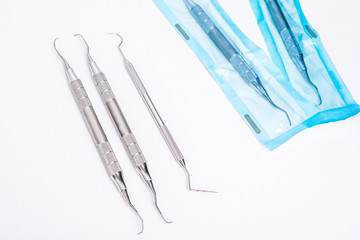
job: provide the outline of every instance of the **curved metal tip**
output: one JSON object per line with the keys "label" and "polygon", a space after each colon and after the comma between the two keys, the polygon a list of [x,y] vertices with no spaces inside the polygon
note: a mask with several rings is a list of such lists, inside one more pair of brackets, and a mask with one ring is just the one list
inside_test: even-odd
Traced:
{"label": "curved metal tip", "polygon": [[138,233],[139,235],[143,233],[144,227],[144,223],[143,219],[137,210],[129,200],[129,204],[131,208],[132,208],[139,218],[141,222],[141,231]]}
{"label": "curved metal tip", "polygon": [[200,192],[207,193],[217,193],[219,192],[209,190],[205,190],[195,189],[191,187],[191,179],[190,174],[186,166],[184,166],[184,168],[187,174],[188,182],[188,187],[190,191]]}
{"label": "curved metal tip", "polygon": [[89,46],[84,37],[80,34],[76,34],[72,36],[76,37],[80,37],[83,41],[86,46],[87,50],[87,55],[89,62],[94,62],[94,61],[91,56],[90,54],[90,50]]}
{"label": "curved metal tip", "polygon": [[120,42],[118,46],[120,48],[123,42],[123,38],[120,34],[114,33],[106,33],[109,35],[115,35],[119,37],[120,38]]}
{"label": "curved metal tip", "polygon": [[64,66],[66,69],[66,70],[71,68],[69,64],[65,58],[61,55],[57,48],[56,43],[59,38],[55,38],[53,44],[55,50],[58,55],[62,60],[64,64]]}
{"label": "curved metal tip", "polygon": [[283,109],[274,103],[268,95],[267,98],[267,99],[272,106],[280,111],[282,111],[286,116],[289,122],[289,125],[292,126],[292,122],[288,113],[288,112]]}
{"label": "curved metal tip", "polygon": [[292,126],[292,122],[288,113],[286,113],[288,112],[281,108],[277,108],[281,111],[284,112],[284,113],[286,116],[289,122],[289,125]]}
{"label": "curved metal tip", "polygon": [[126,60],[126,58],[124,54],[121,49],[121,45],[122,45],[124,41],[122,36],[120,34],[114,33],[106,33],[109,35],[115,35],[119,37],[120,38],[120,42],[118,46],[118,48],[122,57],[125,62]]}
{"label": "curved metal tip", "polygon": [[319,106],[322,105],[323,101],[318,88],[315,84],[311,83],[313,84],[311,84],[315,91],[317,95],[319,103],[318,101],[318,104]]}
{"label": "curved metal tip", "polygon": [[318,98],[318,105],[322,105],[323,101],[321,96],[320,93],[320,92],[317,86],[311,81],[308,70],[305,70],[303,74],[304,77],[308,83],[308,84],[312,86],[316,93]]}
{"label": "curved metal tip", "polygon": [[165,218],[158,205],[157,201],[157,197],[158,196],[154,195],[155,203],[155,205],[162,218],[165,222],[169,224],[173,223],[173,221],[169,221]]}
{"label": "curved metal tip", "polygon": [[149,182],[148,180],[148,184],[150,187],[151,191],[153,194],[155,206],[160,214],[162,218],[165,222],[169,224],[174,223],[171,221],[166,220],[166,219],[163,214],[158,205],[157,195],[154,187],[151,180]]}
{"label": "curved metal tip", "polygon": [[274,106],[274,107],[283,112],[286,116],[288,120],[290,126],[292,126],[292,122],[288,113],[286,113],[288,112],[283,109],[275,105]]}

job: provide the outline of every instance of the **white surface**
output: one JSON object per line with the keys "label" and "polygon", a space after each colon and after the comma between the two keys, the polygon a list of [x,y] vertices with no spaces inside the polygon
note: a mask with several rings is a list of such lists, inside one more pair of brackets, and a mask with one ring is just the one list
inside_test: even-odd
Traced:
{"label": "white surface", "polygon": [[[299,239],[360,239],[360,199],[359,116],[342,122],[317,127],[302,133],[274,152],[270,152],[261,146],[210,76],[188,47],[150,0],[92,0],[88,1],[0,0],[0,64],[2,79],[0,98],[0,157],[0,240],[101,239],[240,239],[253,240],[274,239],[278,240]],[[360,101],[360,85],[359,81],[360,51],[358,26],[360,2],[356,0],[324,1],[301,0],[304,10],[310,22],[319,33],[336,66],[356,99]],[[51,46],[54,37],[62,37],[58,46],[83,81],[123,168],[131,197],[145,221],[145,232],[140,236],[136,235],[140,225],[136,217],[126,205],[107,176],[68,88],[61,63]],[[108,78],[148,160],[164,215],[175,222],[170,225],[163,223],[152,205],[150,194],[133,169],[122,147],[119,139],[91,81],[85,61],[84,48],[80,40],[70,36],[76,33],[83,33],[92,47],[92,54]],[[193,186],[219,190],[219,195],[189,193],[185,187],[185,174],[174,160],[125,71],[116,48],[117,38],[103,35],[108,32],[119,32],[125,37],[124,51],[136,67],[160,112],[183,152],[193,176]],[[222,5],[242,30],[261,47],[266,48],[248,1],[222,0]]]}

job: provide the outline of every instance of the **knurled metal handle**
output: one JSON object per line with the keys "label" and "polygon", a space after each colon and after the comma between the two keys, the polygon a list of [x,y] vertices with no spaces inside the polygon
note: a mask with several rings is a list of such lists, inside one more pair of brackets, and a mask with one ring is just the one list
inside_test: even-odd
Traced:
{"label": "knurled metal handle", "polygon": [[122,137],[123,143],[125,146],[134,166],[140,166],[145,163],[146,163],[146,160],[142,152],[140,147],[137,142],[135,137],[132,133],[128,133]]}
{"label": "knurled metal handle", "polygon": [[132,162],[134,166],[139,166],[147,162],[136,140],[118,104],[114,94],[104,74],[100,73],[93,76],[97,89],[109,112],[115,125],[118,130],[123,143],[129,155]]}
{"label": "knurled metal handle", "polygon": [[114,153],[108,140],[99,121],[88,96],[81,81],[80,80],[76,80],[69,83],[71,91],[84,119],[99,153],[104,164],[109,174],[112,175],[117,173],[121,171],[121,168]]}
{"label": "knurled metal handle", "polygon": [[104,74],[103,73],[99,73],[94,75],[93,74],[93,78],[97,89],[104,103],[106,103],[116,98]]}
{"label": "knurled metal handle", "polygon": [[110,144],[108,141],[107,141],[97,145],[97,150],[98,148],[99,153],[104,164],[105,165],[108,172],[111,176],[119,172],[121,172],[121,168],[114,153]]}

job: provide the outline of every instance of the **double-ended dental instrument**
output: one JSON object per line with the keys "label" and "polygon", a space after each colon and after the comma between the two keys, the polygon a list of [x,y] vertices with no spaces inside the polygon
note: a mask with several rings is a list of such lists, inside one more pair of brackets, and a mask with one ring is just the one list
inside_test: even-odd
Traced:
{"label": "double-ended dental instrument", "polygon": [[127,152],[134,167],[153,194],[156,209],[157,209],[163,219],[167,224],[172,222],[167,221],[159,208],[158,203],[157,194],[154,187],[152,178],[150,174],[148,169],[147,162],[139,146],[136,139],[129,126],[123,114],[112,90],[103,72],[99,68],[96,63],[90,55],[89,45],[81,34],[74,35],[81,38],[86,46],[87,50],[87,58],[89,67],[94,83],[103,102],[112,119],[115,126],[120,136],[122,142]]}
{"label": "double-ended dental instrument", "polygon": [[137,215],[141,221],[141,232],[138,234],[142,233],[144,225],[142,218],[136,209],[131,202],[128,193],[126,185],[124,181],[122,170],[100,123],[90,100],[86,92],[81,80],[77,77],[74,71],[70,66],[66,59],[61,55],[57,49],[56,45],[57,37],[54,41],[54,48],[60,58],[63,62],[70,89],[90,133],[103,162],[110,177],[122,195],[125,200]]}
{"label": "double-ended dental instrument", "polygon": [[239,74],[245,82],[249,85],[275,108],[283,112],[286,116],[291,126],[292,123],[288,114],[285,110],[276,105],[270,97],[267,91],[264,87],[259,77],[250,65],[245,59],[242,55],[232,44],[221,31],[207,14],[198,4],[191,0],[183,0],[191,14],[196,21],[201,27],[216,46]]}
{"label": "double-ended dental instrument", "polygon": [[317,95],[319,103],[317,104],[322,105],[322,99],[318,88],[311,80],[309,74],[308,69],[305,62],[303,53],[296,39],[294,34],[291,29],[277,0],[265,0],[274,24],[280,36],[291,59],[300,73],[308,84],[313,87]]}
{"label": "double-ended dental instrument", "polygon": [[123,59],[124,64],[127,71],[132,81],[135,86],[148,109],[151,115],[163,137],[174,157],[177,162],[182,166],[185,171],[187,175],[188,185],[189,190],[198,192],[202,192],[217,193],[213,191],[201,190],[192,188],[191,183],[190,174],[185,163],[184,157],[169,130],[165,124],[156,108],[149,95],[141,80],[136,71],[133,65],[125,56],[121,48],[123,42],[123,38],[118,34],[113,34],[120,38],[120,42],[118,48]]}

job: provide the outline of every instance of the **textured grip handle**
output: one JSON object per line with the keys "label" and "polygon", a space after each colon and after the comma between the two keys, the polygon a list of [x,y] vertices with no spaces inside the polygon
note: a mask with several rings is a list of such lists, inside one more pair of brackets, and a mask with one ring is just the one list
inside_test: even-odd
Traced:
{"label": "textured grip handle", "polygon": [[69,84],[71,91],[78,106],[81,111],[84,111],[86,108],[91,107],[92,107],[92,105],[88,96],[81,81],[82,80],[74,80],[76,81],[71,81]]}
{"label": "textured grip handle", "polygon": [[118,173],[122,171],[120,166],[115,155],[109,142],[107,141],[106,141],[97,145],[97,150],[98,148],[99,153],[104,164],[105,165],[108,172],[111,176]]}
{"label": "textured grip handle", "polygon": [[106,103],[116,98],[104,74],[102,73],[98,73],[93,76],[94,81],[97,89],[104,103]]}
{"label": "textured grip handle", "polygon": [[90,131],[91,135],[99,153],[104,164],[109,174],[113,175],[121,171],[121,168],[111,147],[110,143],[109,143],[95,112],[82,83],[80,80],[76,80],[69,83],[69,85],[75,100],[82,114],[88,129]]}
{"label": "textured grip handle", "polygon": [[239,74],[246,83],[250,85],[252,83],[257,82],[258,78],[258,76],[252,68],[243,57],[239,54],[235,55],[230,59],[230,62],[234,68]]}
{"label": "textured grip handle", "polygon": [[111,88],[104,74],[100,73],[93,76],[96,86],[101,97],[104,102],[121,137],[123,143],[129,155],[132,162],[134,166],[139,166],[145,163],[146,161],[144,156],[134,136],[131,132],[131,130],[119,106]]}
{"label": "textured grip handle", "polygon": [[146,163],[146,160],[137,142],[135,137],[132,133],[128,133],[122,137],[123,142],[134,166],[140,166],[145,163]]}

